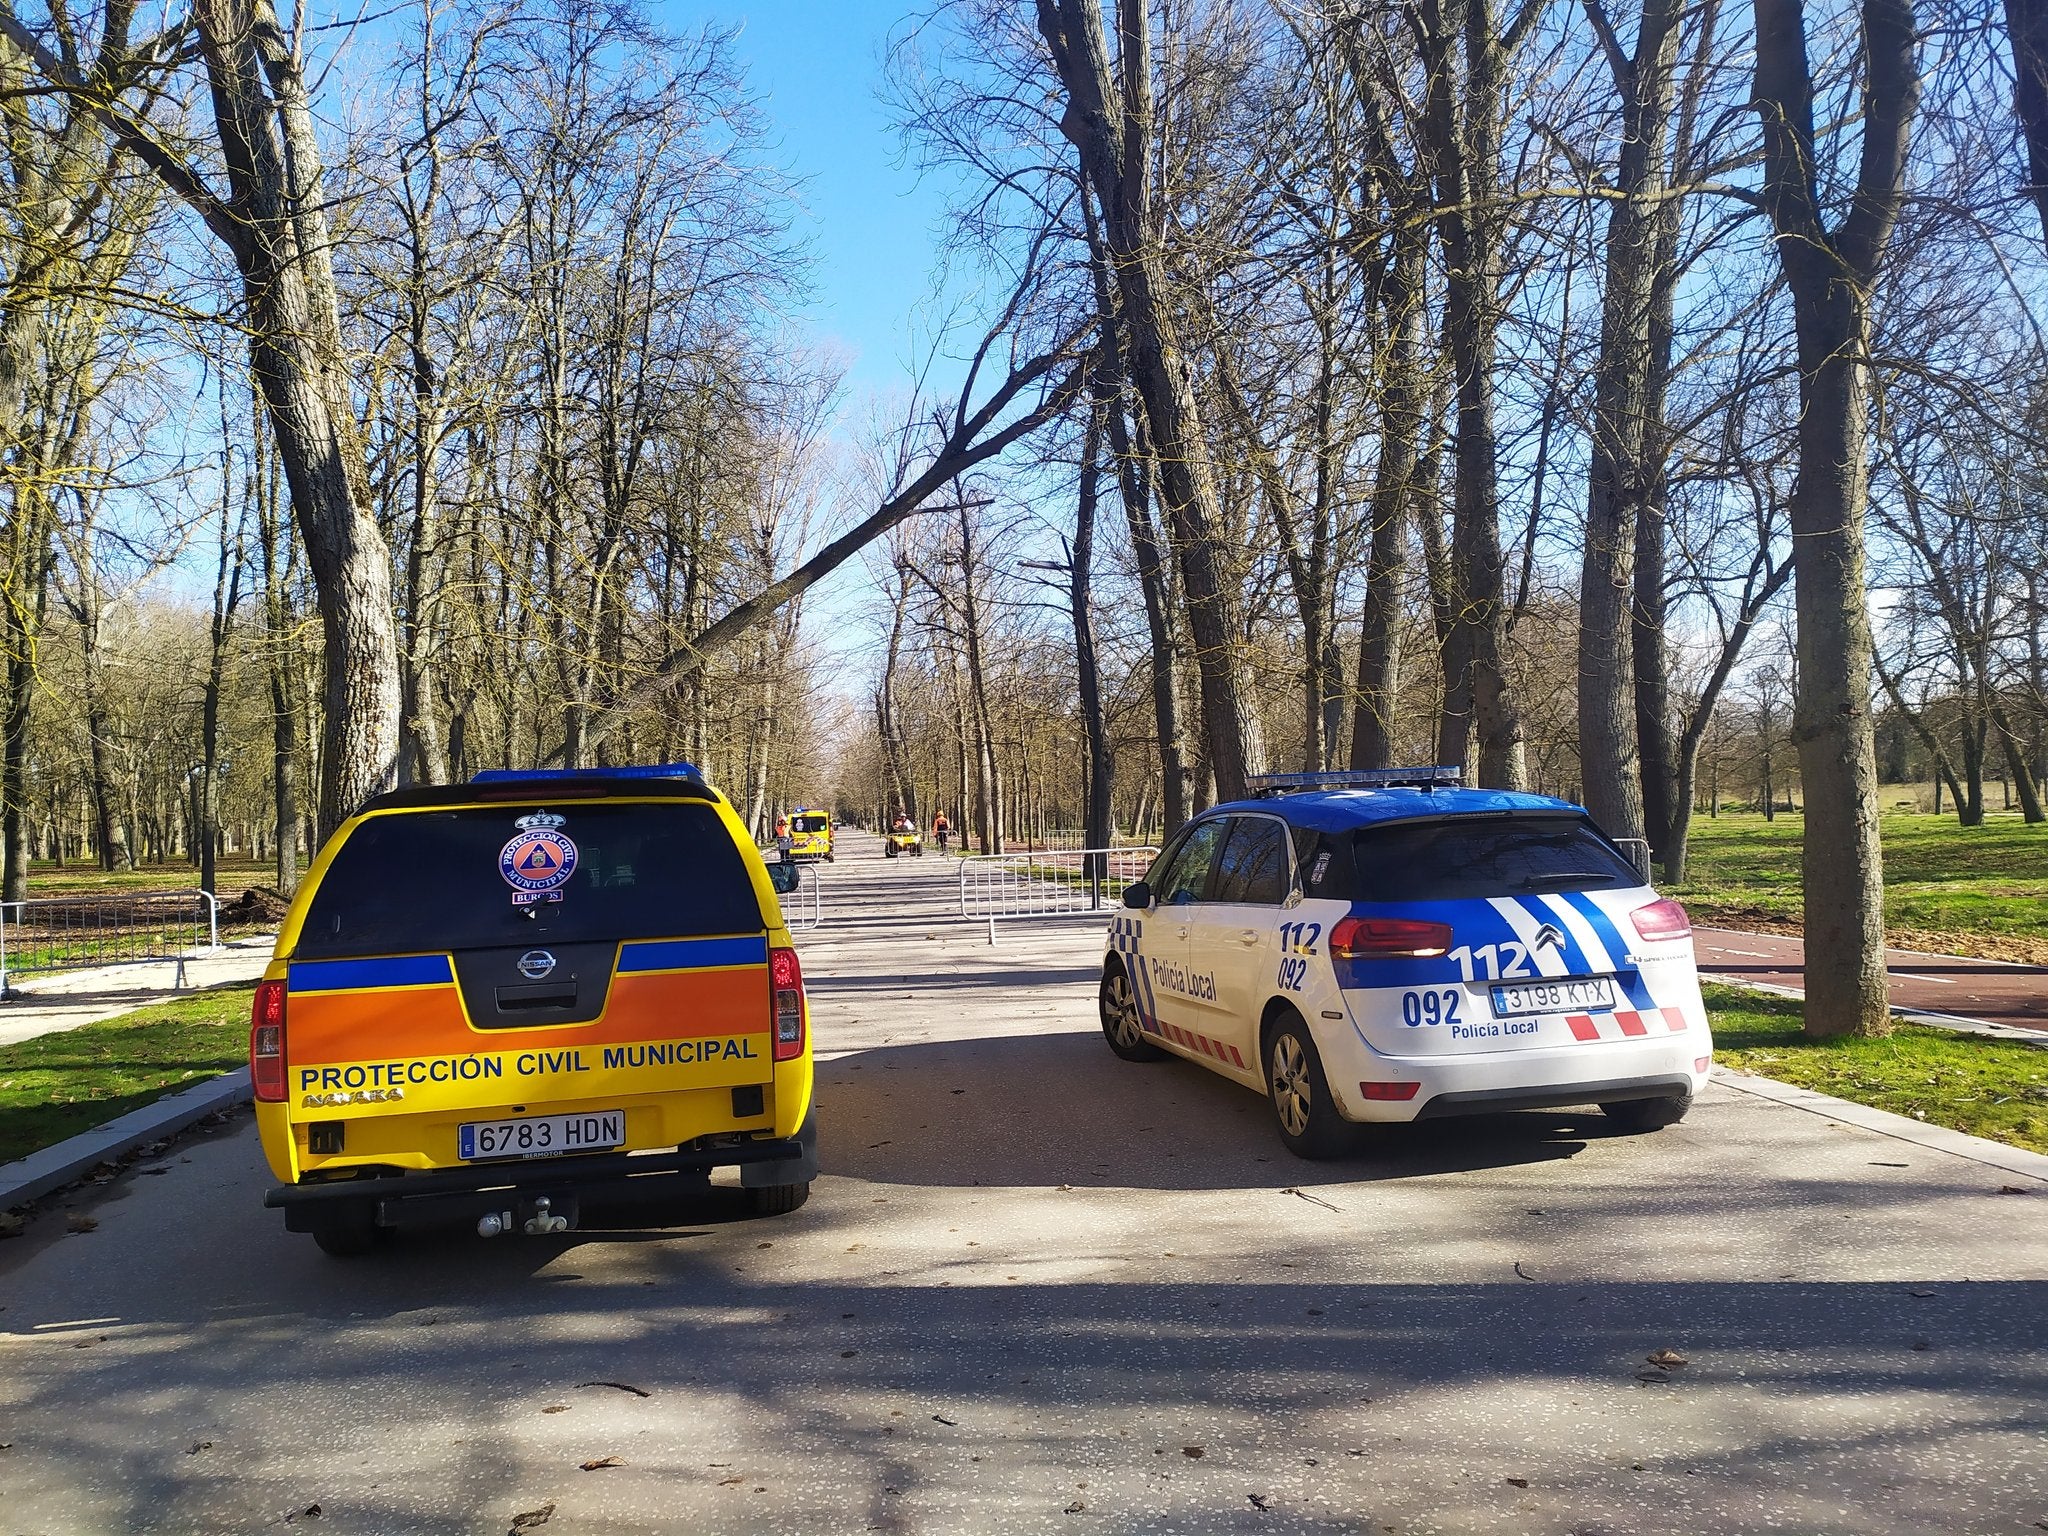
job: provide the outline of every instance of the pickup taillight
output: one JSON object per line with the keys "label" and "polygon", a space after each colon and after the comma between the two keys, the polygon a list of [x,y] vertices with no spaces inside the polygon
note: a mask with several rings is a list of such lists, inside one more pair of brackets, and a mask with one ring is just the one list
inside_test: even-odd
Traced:
{"label": "pickup taillight", "polygon": [[286,984],[280,980],[266,980],[258,983],[254,994],[249,1049],[253,1095],[256,1100],[266,1102],[283,1102],[289,1093],[285,1052],[286,1042]]}
{"label": "pickup taillight", "polygon": [[804,1005],[801,970],[797,954],[793,949],[776,948],[770,950],[769,963],[773,1000],[774,1023],[773,1060],[780,1062],[801,1056],[804,1046]]}

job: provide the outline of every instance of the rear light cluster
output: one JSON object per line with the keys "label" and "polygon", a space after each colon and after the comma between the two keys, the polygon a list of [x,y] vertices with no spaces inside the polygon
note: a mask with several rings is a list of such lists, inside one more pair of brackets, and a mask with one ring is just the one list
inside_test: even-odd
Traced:
{"label": "rear light cluster", "polygon": [[774,1006],[773,1060],[779,1061],[791,1060],[801,1055],[804,1045],[804,1005],[801,970],[796,952],[791,949],[777,948],[770,951],[769,964]]}
{"label": "rear light cluster", "polygon": [[1397,918],[1346,916],[1332,928],[1329,941],[1331,955],[1341,959],[1414,957],[1430,958],[1444,955],[1450,949],[1453,933],[1448,924]]}
{"label": "rear light cluster", "polygon": [[1668,898],[1664,898],[1637,909],[1630,914],[1631,922],[1640,936],[1646,941],[1655,942],[1675,940],[1689,937],[1692,931],[1687,914],[1679,903]]}
{"label": "rear light cluster", "polygon": [[284,1102],[288,1095],[288,1079],[285,1055],[286,987],[282,980],[266,980],[258,983],[254,995],[249,1049],[253,1095],[256,1100],[264,1102]]}

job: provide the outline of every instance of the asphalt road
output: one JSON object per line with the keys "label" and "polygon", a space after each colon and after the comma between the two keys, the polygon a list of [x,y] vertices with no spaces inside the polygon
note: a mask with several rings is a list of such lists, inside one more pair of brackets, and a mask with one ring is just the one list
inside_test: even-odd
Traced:
{"label": "asphalt road", "polygon": [[[1887,952],[1889,994],[1894,1007],[2048,1032],[2048,967],[1995,962],[1893,949]],[[1803,941],[1796,937],[1704,928],[1695,930],[1696,951],[1702,971],[1742,982],[1761,983],[1799,990],[1803,988]]]}
{"label": "asphalt road", "polygon": [[[365,1263],[329,1261],[259,1206],[264,1176],[246,1123],[193,1142],[76,1202],[97,1228],[71,1235],[60,1212],[0,1252],[0,1531],[56,1533],[279,1530],[362,1532],[619,1532],[1074,1531],[1468,1533],[2030,1533],[2048,1514],[2048,1182],[1717,1084],[1685,1125],[1638,1139],[1612,1134],[1598,1115],[1548,1111],[1377,1137],[1349,1162],[1307,1166],[1280,1149],[1260,1099],[1182,1062],[1131,1067],[1106,1053],[1092,1020],[1099,933],[1085,922],[985,935],[946,918],[946,869],[935,860],[883,862],[858,838],[824,878],[824,926],[803,943],[820,1047],[825,1178],[794,1217],[750,1221],[723,1190],[664,1229],[624,1227],[543,1238],[416,1237]],[[1660,1372],[1645,1357],[1666,1349],[1688,1362]]]}

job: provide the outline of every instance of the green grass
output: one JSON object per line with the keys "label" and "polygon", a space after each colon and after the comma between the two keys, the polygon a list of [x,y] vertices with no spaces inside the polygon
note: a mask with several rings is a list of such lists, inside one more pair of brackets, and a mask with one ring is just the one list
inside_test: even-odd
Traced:
{"label": "green grass", "polygon": [[170,1093],[245,1065],[252,982],[181,996],[94,1024],[0,1048],[0,1164],[103,1124]]}
{"label": "green grass", "polygon": [[1711,1015],[1717,1063],[2033,1151],[2048,1153],[2048,1049],[1923,1026],[1902,1025],[1885,1038],[1814,1041],[1803,1034],[1800,1001],[1710,984],[1703,989]]}
{"label": "green grass", "polygon": [[[28,879],[28,896],[34,899],[117,891],[147,891],[197,889],[200,880],[197,866],[181,860],[161,865],[148,865],[131,871],[107,872],[90,863],[59,866],[42,860],[31,863]],[[238,858],[219,859],[216,872],[217,886],[223,900],[251,885],[273,885],[276,877],[275,861]]]}
{"label": "green grass", "polygon": [[[1998,959],[2048,961],[2048,826],[2028,826],[2015,814],[1993,814],[1981,827],[1963,828],[1950,816],[1892,812],[1881,819],[1886,888],[1886,928],[1893,943],[1906,947],[1970,953]],[[1781,814],[1773,823],[1747,813],[1693,820],[1686,881],[1670,890],[1702,923],[1796,931],[1801,919],[1803,817]]]}

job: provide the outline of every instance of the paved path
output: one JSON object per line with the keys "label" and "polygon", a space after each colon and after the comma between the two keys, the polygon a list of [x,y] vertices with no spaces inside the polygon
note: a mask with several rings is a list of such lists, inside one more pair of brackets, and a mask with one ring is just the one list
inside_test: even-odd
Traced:
{"label": "paved path", "polygon": [[[414,1238],[367,1263],[337,1264],[279,1229],[247,1130],[213,1135],[92,1195],[96,1231],[68,1236],[55,1218],[0,1249],[0,1460],[8,1531],[263,1529],[319,1505],[321,1532],[505,1532],[518,1514],[554,1509],[540,1536],[703,1531],[1443,1533],[2027,1533],[2048,1511],[2048,1182],[1980,1162],[1716,1082],[1686,1124],[1648,1137],[1615,1136],[1599,1115],[1544,1111],[1377,1138],[1354,1160],[1315,1167],[1284,1154],[1258,1098],[1182,1062],[1132,1067],[1108,1056],[1092,1019],[1100,936],[1088,923],[985,935],[947,920],[947,870],[873,858],[855,838],[824,886],[826,926],[803,944],[821,1053],[824,1176],[810,1205],[789,1219],[743,1220],[724,1191],[668,1229],[590,1230],[555,1239]],[[1690,1363],[1660,1374],[1644,1358],[1667,1348]]]}
{"label": "paved path", "polygon": [[[1893,949],[1887,955],[1891,1001],[1895,1007],[2037,1031],[2048,1031],[2048,967],[2001,963]],[[1702,972],[1738,981],[1778,986],[1797,991],[1803,988],[1803,941],[1796,937],[1700,928],[1695,930],[1696,951]]]}
{"label": "paved path", "polygon": [[[86,1025],[146,1006],[172,995],[179,969],[177,961],[151,961],[44,975],[32,974],[18,980],[16,996],[0,1003],[0,1046]],[[187,959],[184,963],[186,990],[253,980],[260,977],[275,944],[275,934],[243,936],[227,942],[219,951]]]}

